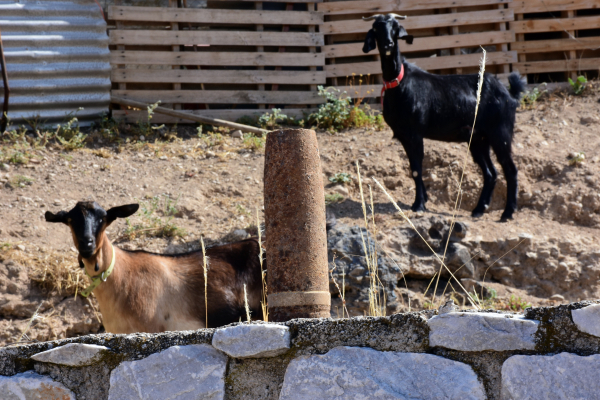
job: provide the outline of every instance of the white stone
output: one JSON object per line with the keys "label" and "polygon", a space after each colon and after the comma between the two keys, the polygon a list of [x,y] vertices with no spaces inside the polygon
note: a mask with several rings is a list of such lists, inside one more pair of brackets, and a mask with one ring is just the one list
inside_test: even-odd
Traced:
{"label": "white stone", "polygon": [[572,317],[574,322],[577,326],[580,331],[599,337],[600,337],[600,304],[593,304],[595,305],[590,305],[581,309],[572,310]]}
{"label": "white stone", "polygon": [[235,138],[239,138],[239,139],[243,138],[243,134],[241,130],[234,130],[231,134],[232,137]]}
{"label": "white stone", "polygon": [[567,353],[563,353],[553,356],[529,356],[519,355],[511,357],[504,362],[502,369],[502,400],[525,400],[550,399],[555,400],[598,399],[600,391],[600,355],[594,355],[585,357]]}
{"label": "white stone", "polygon": [[476,313],[456,312],[432,317],[428,322],[430,329],[429,339],[431,347],[444,347],[450,349],[465,351],[478,351],[491,350],[500,351],[524,349],[534,350],[535,346],[534,336],[538,328],[539,322],[525,319],[521,316],[507,314],[487,313]]}
{"label": "white stone", "polygon": [[279,400],[331,400],[420,399],[485,399],[484,390],[476,375],[470,366],[459,362],[428,354],[392,352],[382,352],[367,348],[349,347],[336,347],[324,355],[305,356],[292,360],[286,371],[283,385]]}
{"label": "white stone", "polygon": [[40,375],[31,371],[19,374],[10,377],[0,376],[0,397],[4,400],[44,400],[49,399],[72,400],[76,399],[75,395],[61,383],[53,381],[50,377]]}
{"label": "white stone", "polygon": [[189,400],[194,399],[215,400],[224,399],[224,378],[227,362],[227,357],[209,345],[174,346],[159,353],[153,354],[146,358],[138,361],[123,362],[111,372],[110,381],[109,400],[135,399],[154,400]]}
{"label": "white stone", "polygon": [[36,361],[40,362],[71,366],[75,367],[91,365],[99,361],[105,352],[109,350],[107,347],[95,345],[75,343],[71,343],[66,345],[45,351],[34,355],[31,358]]}
{"label": "white stone", "polygon": [[284,353],[288,351],[290,347],[290,337],[289,328],[283,325],[269,324],[244,324],[240,325],[219,329],[213,335],[212,345],[216,348],[235,358],[254,358],[273,357]]}

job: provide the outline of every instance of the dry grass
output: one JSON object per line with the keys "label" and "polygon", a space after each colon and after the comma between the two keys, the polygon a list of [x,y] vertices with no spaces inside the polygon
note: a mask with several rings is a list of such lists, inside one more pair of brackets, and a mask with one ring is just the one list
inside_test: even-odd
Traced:
{"label": "dry grass", "polygon": [[208,259],[206,255],[204,242],[202,237],[201,235],[200,239],[203,256],[203,267],[204,275],[205,297],[205,327],[208,328],[208,317],[207,288],[207,279],[208,263]]}
{"label": "dry grass", "polygon": [[268,322],[268,312],[267,293],[267,289],[266,272],[263,268],[263,258],[262,235],[258,209],[257,207],[256,212],[257,229],[259,248],[259,259],[261,271],[262,291],[262,295],[261,306],[263,314],[263,320]]}
{"label": "dry grass", "polygon": [[0,261],[7,260],[12,260],[21,265],[27,268],[29,279],[48,292],[55,292],[59,295],[74,295],[79,291],[86,287],[83,270],[78,267],[75,257],[68,257],[55,251],[42,249],[34,254],[25,252],[17,249],[13,243],[0,249]]}
{"label": "dry grass", "polygon": [[247,322],[251,322],[251,313],[248,301],[247,293],[246,284],[243,285],[244,293],[244,304],[247,318]]}
{"label": "dry grass", "polygon": [[370,196],[370,200],[372,220],[371,226],[372,232],[369,231],[369,223],[362,185],[359,162],[356,162],[357,174],[366,233],[366,241],[361,229],[361,238],[366,261],[369,273],[370,282],[369,291],[369,315],[374,316],[386,316],[386,300],[385,289],[379,278],[378,265],[378,253],[375,245],[372,246],[369,237],[372,236],[374,242],[377,235],[377,230],[374,217],[374,209],[372,192],[369,186]]}

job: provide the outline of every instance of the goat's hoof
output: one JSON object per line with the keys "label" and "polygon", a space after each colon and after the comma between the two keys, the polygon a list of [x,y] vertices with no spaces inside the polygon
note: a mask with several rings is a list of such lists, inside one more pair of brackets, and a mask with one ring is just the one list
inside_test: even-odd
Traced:
{"label": "goat's hoof", "polygon": [[512,213],[511,215],[502,215],[500,221],[502,223],[506,223],[513,219]]}
{"label": "goat's hoof", "polygon": [[412,211],[415,212],[422,212],[426,211],[426,209],[424,205],[418,205],[420,206],[413,205],[411,208]]}
{"label": "goat's hoof", "polygon": [[480,218],[482,217],[484,213],[479,211],[473,211],[472,214],[472,218]]}

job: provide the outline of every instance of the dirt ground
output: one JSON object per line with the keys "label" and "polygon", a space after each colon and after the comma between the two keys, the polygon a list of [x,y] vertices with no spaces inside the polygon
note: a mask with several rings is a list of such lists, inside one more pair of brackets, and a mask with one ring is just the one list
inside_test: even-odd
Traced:
{"label": "dirt ground", "polygon": [[[198,248],[201,234],[210,243],[231,241],[256,232],[256,209],[263,219],[263,150],[250,150],[244,140],[227,136],[213,146],[196,136],[194,128],[179,128],[179,136],[171,142],[144,142],[131,137],[128,143],[117,145],[98,138],[85,149],[67,152],[56,149],[37,150],[27,165],[2,165],[0,178],[0,343],[15,342],[26,329],[25,339],[46,340],[95,332],[102,330],[95,302],[74,296],[74,288],[85,284],[83,276],[76,267],[76,253],[67,227],[45,223],[44,211],[68,210],[79,200],[95,200],[105,208],[140,201],[146,208],[130,219],[131,226],[143,229],[158,218],[186,231],[181,237],[167,238],[144,237],[144,231],[133,235],[124,220],[110,226],[108,236],[125,248],[164,252],[185,251]],[[537,305],[600,297],[600,148],[599,91],[595,89],[580,97],[558,92],[538,101],[534,108],[518,110],[513,150],[519,173],[519,210],[510,223],[499,223],[507,188],[498,164],[499,178],[488,215],[474,221],[470,216],[481,189],[482,175],[467,153],[467,145],[425,141],[424,176],[429,195],[428,210],[419,215],[407,211],[409,218],[451,217],[463,160],[467,160],[463,200],[457,217],[470,227],[465,241],[470,250],[485,250],[486,255],[476,258],[478,272],[496,263],[485,284],[496,289],[495,305],[510,308],[515,301]],[[352,129],[336,134],[318,131],[326,194],[340,193],[345,199],[329,206],[342,224],[363,225],[355,162],[360,161],[364,184],[372,186],[379,234],[377,238],[383,249],[393,251],[393,231],[406,225],[382,191],[374,185],[373,177],[382,182],[405,211],[414,200],[414,185],[403,148],[393,139],[391,130]],[[398,292],[413,300],[411,309],[427,307],[423,294],[430,280],[408,268],[407,283],[399,284]],[[345,171],[355,178],[344,186],[328,182],[329,176]],[[582,151],[586,159],[575,164],[569,162]],[[511,247],[527,237],[531,245]],[[60,281],[60,289],[51,281]],[[475,280],[483,280],[480,272]]]}

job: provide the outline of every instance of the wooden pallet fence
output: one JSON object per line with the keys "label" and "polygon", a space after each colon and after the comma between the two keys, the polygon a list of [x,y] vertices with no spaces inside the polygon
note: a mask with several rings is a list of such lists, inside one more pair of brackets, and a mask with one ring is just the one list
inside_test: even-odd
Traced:
{"label": "wooden pallet fence", "polygon": [[411,62],[426,70],[438,73],[469,73],[478,71],[482,53],[474,52],[479,46],[485,46],[488,52],[486,71],[497,74],[501,79],[506,80],[512,63],[517,61],[517,52],[508,50],[508,44],[515,40],[514,33],[508,30],[506,24],[514,20],[513,10],[505,7],[511,0],[436,0],[432,1],[410,0],[370,0],[366,1],[346,1],[326,2],[318,4],[318,10],[324,12],[326,21],[320,28],[324,34],[326,43],[323,49],[327,64],[325,69],[329,83],[347,91],[353,98],[374,98],[380,96],[381,68],[378,52],[374,51],[366,56],[362,51],[363,42],[367,31],[372,27],[372,21],[361,21],[363,16],[390,12],[409,16],[401,23],[415,38],[412,46],[400,41],[401,52]]}
{"label": "wooden pallet fence", "polygon": [[[313,28],[323,24],[323,14],[315,11],[284,11],[253,9],[235,9],[236,2],[221,1],[222,9],[185,9],[173,7],[152,7],[110,6],[108,13],[110,19],[118,23],[119,28],[109,32],[110,44],[117,48],[111,51],[112,81],[118,85],[113,91],[114,95],[128,99],[151,103],[161,100],[161,104],[190,111],[199,115],[236,120],[243,116],[262,115],[259,105],[308,108],[315,107],[323,102],[314,86],[327,83],[323,68],[326,58],[315,50],[324,44],[324,36]],[[112,114],[132,123],[148,117],[146,111],[116,110]],[[159,123],[186,122],[157,115],[151,121]],[[299,115],[299,112],[285,110],[288,115]],[[256,30],[257,26],[262,26],[264,30]]]}
{"label": "wooden pallet fence", "polygon": [[512,50],[518,51],[519,61],[512,66],[522,74],[528,74],[530,84],[538,80],[536,74],[554,74],[550,76],[546,75],[541,79],[566,80],[566,77],[574,77],[587,71],[592,71],[597,74],[600,67],[600,3],[596,0],[522,0],[513,2],[508,6],[515,12],[515,21],[510,23],[510,28],[516,33],[516,40],[511,46]]}

